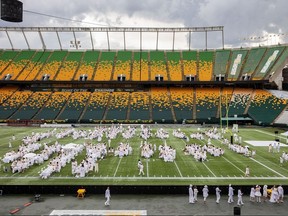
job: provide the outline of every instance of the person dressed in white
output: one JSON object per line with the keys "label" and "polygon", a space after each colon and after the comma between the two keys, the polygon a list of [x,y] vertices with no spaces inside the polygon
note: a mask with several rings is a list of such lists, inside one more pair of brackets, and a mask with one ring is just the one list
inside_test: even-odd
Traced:
{"label": "person dressed in white", "polygon": [[252,186],[250,192],[250,200],[251,202],[255,202],[255,190],[254,186]]}
{"label": "person dressed in white", "polygon": [[110,204],[110,200],[111,196],[109,187],[108,186],[105,192],[105,197],[106,199],[105,206],[109,206]]}
{"label": "person dressed in white", "polygon": [[220,195],[221,191],[218,186],[217,188],[216,186],[215,192],[216,190],[216,203],[219,204],[220,198],[221,196]]}
{"label": "person dressed in white", "polygon": [[197,200],[198,192],[197,186],[194,186],[193,193],[194,191],[194,202],[195,202],[199,201]]}
{"label": "person dressed in white", "polygon": [[261,202],[261,197],[262,195],[260,189],[261,191],[261,187],[258,185],[256,185],[255,190],[256,203],[257,202]]}
{"label": "person dressed in white", "polygon": [[280,186],[279,184],[278,189],[277,187],[279,197],[278,198],[278,202],[284,203],[283,202],[284,194],[284,190],[281,184]]}
{"label": "person dressed in white", "polygon": [[144,166],[140,160],[139,159],[138,164],[139,174],[137,175],[145,175],[144,170]]}
{"label": "person dressed in white", "polygon": [[279,196],[279,194],[277,189],[274,185],[271,189],[272,191],[271,190],[270,200],[268,200],[272,203],[274,203],[278,202]]}
{"label": "person dressed in white", "polygon": [[206,184],[202,190],[203,194],[203,199],[205,205],[206,202],[206,198],[207,200],[209,190],[208,189],[207,185]]}
{"label": "person dressed in white", "polygon": [[245,177],[249,177],[250,175],[250,169],[248,165],[245,170]]}
{"label": "person dressed in white", "polygon": [[193,204],[194,202],[194,196],[192,186],[191,184],[189,187],[189,203]]}
{"label": "person dressed in white", "polygon": [[280,166],[283,166],[284,160],[282,156],[280,156],[279,160]]}
{"label": "person dressed in white", "polygon": [[263,197],[264,201],[267,201],[268,194],[267,191],[268,186],[266,185],[264,185],[263,188]]}
{"label": "person dressed in white", "polygon": [[243,205],[244,205],[242,198],[243,194],[241,190],[241,188],[239,188],[238,191],[238,199],[237,204],[238,206]]}
{"label": "person dressed in white", "polygon": [[230,185],[232,184],[229,184],[228,195],[228,203],[233,203],[234,202],[233,198],[234,194],[234,190],[232,186]]}

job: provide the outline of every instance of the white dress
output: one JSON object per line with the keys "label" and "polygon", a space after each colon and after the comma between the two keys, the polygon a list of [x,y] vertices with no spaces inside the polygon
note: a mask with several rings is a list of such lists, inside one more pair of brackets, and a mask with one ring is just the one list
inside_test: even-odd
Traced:
{"label": "white dress", "polygon": [[255,198],[255,191],[254,187],[252,187],[250,192],[250,196],[251,198]]}
{"label": "white dress", "polygon": [[189,187],[189,203],[194,203],[194,196],[192,187]]}
{"label": "white dress", "polygon": [[273,203],[277,202],[278,200],[279,195],[277,189],[278,188],[274,188],[271,193],[271,196],[269,201]]}
{"label": "white dress", "polygon": [[260,191],[261,187],[256,187],[255,192],[255,196],[257,197],[261,197],[262,195]]}

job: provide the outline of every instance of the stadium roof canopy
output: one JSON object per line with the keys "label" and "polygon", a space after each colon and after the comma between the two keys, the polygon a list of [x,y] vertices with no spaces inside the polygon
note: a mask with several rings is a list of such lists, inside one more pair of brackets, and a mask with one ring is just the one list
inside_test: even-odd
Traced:
{"label": "stadium roof canopy", "polygon": [[[193,49],[193,33],[202,33],[204,40],[204,49],[208,50],[208,33],[215,32],[221,35],[221,47],[224,48],[224,26],[212,26],[210,27],[191,27],[169,28],[153,28],[115,27],[33,27],[0,27],[0,39],[1,49],[68,49],[98,49],[104,49],[111,50],[115,49],[142,50],[148,49],[153,50],[163,49],[160,44],[166,42],[166,50],[188,49],[187,50]],[[177,44],[178,43],[182,44],[181,49]]]}

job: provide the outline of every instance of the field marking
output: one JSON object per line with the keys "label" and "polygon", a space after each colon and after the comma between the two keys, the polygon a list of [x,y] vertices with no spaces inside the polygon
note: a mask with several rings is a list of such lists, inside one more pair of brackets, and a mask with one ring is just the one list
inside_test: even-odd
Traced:
{"label": "field marking", "polygon": [[268,169],[273,172],[282,177],[286,177],[285,178],[287,177],[278,172],[269,167],[262,163],[258,161],[253,158],[250,157],[250,159],[254,161]]}
{"label": "field marking", "polygon": [[149,177],[149,172],[148,163],[148,159],[146,159],[146,167],[147,177]]}
{"label": "field marking", "polygon": [[246,173],[238,167],[230,161],[223,156],[221,157],[229,163],[240,171],[244,174]]}
{"label": "field marking", "polygon": [[[59,179],[68,180],[66,179],[73,180],[83,180],[87,179],[94,180],[130,180],[132,181],[137,180],[141,180],[145,179],[150,180],[227,180],[225,179],[234,180],[243,180],[243,177],[227,176],[223,177],[198,176],[197,178],[196,176],[192,177],[147,177],[143,176],[139,177],[111,177],[107,176],[99,177],[95,176],[97,177],[85,177],[81,178],[69,177],[51,177],[48,179],[53,180]],[[278,177],[280,176],[274,177],[260,177],[255,176],[244,179],[246,180],[288,180],[288,177]],[[43,181],[40,177],[5,177],[1,176],[0,179],[25,179],[32,180],[37,179]]]}
{"label": "field marking", "polygon": [[[254,129],[254,131],[258,131],[257,132],[265,134],[271,136],[275,137],[275,134],[268,132],[261,131],[256,129]],[[286,137],[280,134],[276,135],[285,139]]]}
{"label": "field marking", "polygon": [[203,162],[202,164],[206,167],[213,176],[216,177],[216,176],[208,166]]}
{"label": "field marking", "polygon": [[175,160],[174,159],[174,163],[181,177],[183,177],[183,176]]}
{"label": "field marking", "polygon": [[119,161],[116,169],[114,173],[114,177],[115,177],[117,172],[122,159],[122,156]]}

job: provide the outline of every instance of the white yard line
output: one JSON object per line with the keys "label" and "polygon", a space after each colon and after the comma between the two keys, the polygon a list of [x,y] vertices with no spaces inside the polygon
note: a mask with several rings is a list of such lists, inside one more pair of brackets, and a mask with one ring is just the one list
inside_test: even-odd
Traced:
{"label": "white yard line", "polygon": [[229,163],[236,168],[241,172],[244,174],[246,173],[238,167],[230,161],[223,156],[221,157]]}
{"label": "white yard line", "polygon": [[208,166],[203,162],[202,164],[206,167],[213,176],[216,177],[216,176]]}
{"label": "white yard line", "polygon": [[[189,180],[224,180],[228,179],[235,180],[243,180],[243,177],[227,176],[217,177],[203,176],[195,177],[197,176],[191,177],[144,177],[146,176],[138,177],[114,177],[104,176],[100,177],[96,176],[97,177],[85,177],[80,179],[81,180],[87,179],[100,180],[132,180],[130,181],[139,180]],[[288,180],[288,177],[266,177],[260,176],[262,177],[258,177],[254,176],[256,177],[250,177],[244,180],[280,180],[278,179],[284,180]],[[5,177],[1,176],[0,179],[19,179],[36,180],[38,179],[42,181],[46,181],[44,180],[43,180],[39,177]],[[74,177],[50,177],[49,179],[54,180],[58,179],[68,180],[66,179],[73,180],[79,180],[79,178],[78,179]]]}
{"label": "white yard line", "polygon": [[149,170],[148,163],[148,159],[146,159],[146,167],[147,177],[149,177]]}
{"label": "white yard line", "polygon": [[122,159],[121,157],[118,163],[117,167],[114,173],[114,177],[115,177],[117,172]]}
{"label": "white yard line", "polygon": [[183,177],[183,176],[175,160],[174,159],[174,163],[181,177]]}
{"label": "white yard line", "polygon": [[[269,132],[265,132],[255,129],[254,130],[254,131],[258,131],[257,132],[265,134],[271,136],[275,137],[275,134]],[[276,135],[282,138],[286,138],[286,137],[280,134]]]}
{"label": "white yard line", "polygon": [[269,167],[262,163],[258,161],[253,158],[250,157],[250,159],[263,166],[273,172],[282,177],[286,178],[287,177],[278,172]]}

